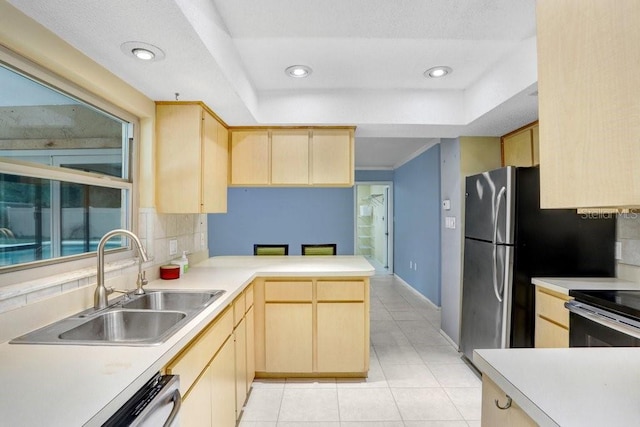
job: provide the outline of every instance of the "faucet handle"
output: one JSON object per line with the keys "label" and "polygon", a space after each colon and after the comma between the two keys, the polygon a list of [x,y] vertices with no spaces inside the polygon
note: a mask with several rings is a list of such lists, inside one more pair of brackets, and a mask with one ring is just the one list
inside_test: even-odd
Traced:
{"label": "faucet handle", "polygon": [[145,294],[143,287],[144,286],[148,284],[148,280],[146,278],[146,271],[142,271],[138,273],[137,282],[136,280],[137,287],[135,291],[134,292],[135,295],[141,295]]}

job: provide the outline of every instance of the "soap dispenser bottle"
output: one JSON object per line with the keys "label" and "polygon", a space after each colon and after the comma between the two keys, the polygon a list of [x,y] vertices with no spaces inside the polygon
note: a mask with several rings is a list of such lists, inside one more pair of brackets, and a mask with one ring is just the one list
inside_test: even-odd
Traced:
{"label": "soap dispenser bottle", "polygon": [[187,251],[183,251],[182,256],[182,257],[172,261],[172,264],[179,265],[180,267],[180,277],[181,277],[188,271],[189,267],[189,265],[187,255]]}

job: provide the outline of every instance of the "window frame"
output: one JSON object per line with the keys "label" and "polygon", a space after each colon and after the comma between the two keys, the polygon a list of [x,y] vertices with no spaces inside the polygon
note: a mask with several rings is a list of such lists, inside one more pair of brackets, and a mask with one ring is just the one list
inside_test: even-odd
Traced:
{"label": "window frame", "polygon": [[[0,172],[32,177],[127,190],[128,197],[127,210],[125,214],[128,218],[127,228],[138,235],[139,189],[138,181],[139,175],[140,143],[140,119],[105,99],[0,45],[0,64],[36,82],[73,98],[110,116],[128,123],[133,129],[130,136],[128,157],[123,164],[123,168],[128,168],[128,180],[116,177],[45,165],[35,164],[7,158],[0,159]],[[0,268],[2,279],[1,291],[4,286],[17,284],[75,270],[85,269],[91,266],[95,267],[96,251],[86,253],[13,265]],[[111,262],[126,259],[135,256],[133,248],[130,246],[108,251],[107,260]],[[87,276],[93,275],[87,271]]]}

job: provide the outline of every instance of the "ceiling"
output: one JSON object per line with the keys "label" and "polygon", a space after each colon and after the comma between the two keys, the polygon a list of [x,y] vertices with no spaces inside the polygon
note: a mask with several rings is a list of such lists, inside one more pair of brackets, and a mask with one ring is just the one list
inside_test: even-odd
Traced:
{"label": "ceiling", "polygon": [[[499,136],[537,119],[537,82],[535,26],[535,0],[112,0],[49,0],[41,3],[28,0],[7,1],[153,100],[184,100],[204,100],[228,125],[356,125],[356,166],[362,168],[393,168],[442,139],[465,136]],[[135,40],[159,47],[165,54],[163,61],[143,62],[123,53],[121,44]],[[283,70],[293,64],[306,64],[314,70],[308,78],[292,79]],[[425,69],[442,64],[454,68],[451,74],[438,80],[423,77]]]}

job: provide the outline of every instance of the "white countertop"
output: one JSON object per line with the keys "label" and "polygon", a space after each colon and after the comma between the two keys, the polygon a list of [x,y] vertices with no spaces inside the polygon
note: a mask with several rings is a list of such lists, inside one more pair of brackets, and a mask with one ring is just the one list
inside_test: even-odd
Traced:
{"label": "white countertop", "polygon": [[492,380],[541,426],[583,427],[626,426],[637,425],[640,419],[640,348],[572,348],[568,349],[532,349],[476,350],[474,354],[474,364]]}
{"label": "white countertop", "polygon": [[544,287],[557,292],[567,294],[571,290],[599,290],[603,289],[620,290],[640,290],[640,284],[638,283],[612,277],[598,278],[557,278],[553,277],[549,278],[541,278],[533,277],[532,284]]}
{"label": "white countertop", "polygon": [[157,280],[149,283],[147,289],[221,289],[227,292],[161,345],[148,347],[0,344],[0,424],[10,426],[53,426],[100,425],[125,402],[157,372],[161,370],[178,352],[208,324],[256,277],[276,276],[305,277],[321,276],[364,277],[373,275],[375,269],[361,256],[306,257],[296,256],[278,257],[218,257],[208,259],[194,267],[181,279],[167,281]]}

